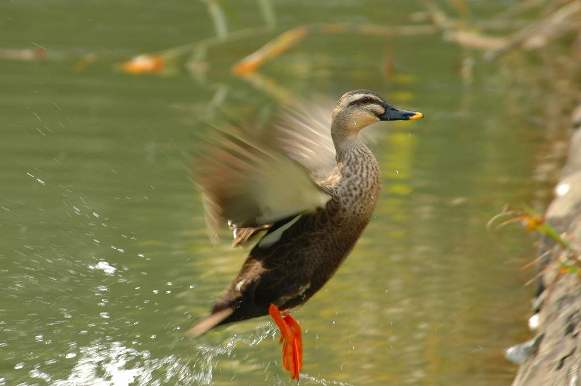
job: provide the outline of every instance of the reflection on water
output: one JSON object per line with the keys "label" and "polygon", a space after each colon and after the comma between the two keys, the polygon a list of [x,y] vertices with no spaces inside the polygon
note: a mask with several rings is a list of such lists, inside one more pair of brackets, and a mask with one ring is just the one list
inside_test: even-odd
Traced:
{"label": "reflection on water", "polygon": [[[15,1],[0,5],[0,30],[11,48],[27,47],[32,43],[69,55],[44,62],[0,61],[2,136],[0,143],[0,230],[4,238],[0,251],[0,282],[4,284],[0,306],[0,384],[210,384],[223,385],[292,384],[280,365],[280,350],[274,328],[266,319],[250,321],[213,332],[193,341],[181,333],[205,312],[239,268],[245,251],[208,243],[199,201],[191,180],[191,156],[198,136],[208,129],[205,122],[225,114],[256,123],[257,129],[266,129],[278,101],[323,94],[335,96],[348,89],[368,87],[388,96],[392,102],[420,110],[427,116],[423,123],[381,126],[374,147],[382,166],[384,187],[374,218],[349,259],[330,283],[296,314],[304,328],[305,362],[301,385],[508,385],[515,369],[502,359],[502,349],[526,337],[523,319],[528,297],[523,284],[530,275],[521,271],[530,245],[517,234],[487,232],[484,225],[505,203],[520,204],[532,200],[534,156],[539,136],[504,105],[511,88],[492,66],[477,65],[472,84],[463,84],[457,72],[458,50],[430,35],[384,38],[345,34],[315,37],[264,67],[261,74],[243,81],[230,76],[229,67],[269,39],[254,37],[207,49],[204,74],[179,71],[161,76],[128,76],[111,70],[111,63],[141,52],[157,50],[215,33],[204,4],[171,0],[146,9],[127,1],[82,5],[62,0],[46,10]],[[364,21],[384,25],[407,23],[407,15],[422,7],[414,2],[392,2],[388,10],[378,1],[349,2],[317,3],[276,1],[273,7],[281,30],[331,17],[341,21]],[[252,1],[224,4],[230,30],[265,22]],[[79,73],[74,71],[71,57],[94,51],[99,59]],[[503,6],[489,2],[481,7]]]}

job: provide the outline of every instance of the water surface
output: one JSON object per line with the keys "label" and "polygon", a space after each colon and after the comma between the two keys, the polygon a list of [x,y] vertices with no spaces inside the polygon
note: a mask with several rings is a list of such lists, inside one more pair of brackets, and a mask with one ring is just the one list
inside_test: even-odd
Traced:
{"label": "water surface", "polygon": [[[243,262],[244,251],[230,249],[227,242],[213,247],[206,238],[199,199],[192,181],[191,155],[206,126],[202,122],[226,111],[261,126],[276,109],[276,94],[302,99],[317,94],[336,96],[351,88],[373,88],[397,104],[422,111],[427,118],[421,123],[390,125],[373,146],[383,169],[384,190],[372,221],[349,259],[324,289],[296,313],[305,330],[305,365],[301,384],[346,385],[507,385],[516,370],[501,357],[504,348],[527,337],[523,320],[528,308],[528,291],[523,285],[532,273],[521,271],[528,255],[532,255],[529,240],[517,231],[487,232],[485,223],[507,203],[518,205],[532,200],[534,159],[539,137],[507,104],[510,84],[492,65],[478,64],[471,84],[459,77],[461,51],[435,35],[381,38],[348,33],[312,37],[261,70],[265,87],[230,76],[229,66],[274,36],[270,33],[216,45],[207,51],[202,72],[188,65],[189,57],[180,59],[175,72],[159,76],[129,76],[113,69],[113,64],[133,55],[211,37],[216,34],[204,2],[172,1],[159,2],[54,0],[45,2],[6,2],[0,5],[0,32],[5,48],[46,47],[50,59],[43,62],[0,61],[0,229],[3,241],[0,247],[0,385],[68,385],[183,384],[250,385],[293,384],[282,370],[274,326],[265,318],[222,329],[195,340],[184,339],[181,331],[203,315]],[[351,22],[389,25],[410,23],[408,18],[422,6],[414,2],[347,1],[320,3],[275,1],[276,31],[311,22]],[[223,2],[229,31],[266,24],[255,1]],[[80,57],[93,52],[98,61],[80,71],[74,69]],[[503,1],[478,11],[492,12]]]}

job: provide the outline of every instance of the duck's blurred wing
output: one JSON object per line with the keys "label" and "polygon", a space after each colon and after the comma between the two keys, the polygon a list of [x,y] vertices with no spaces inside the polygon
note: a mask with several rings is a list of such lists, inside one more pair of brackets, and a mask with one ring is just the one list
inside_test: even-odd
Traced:
{"label": "duck's blurred wing", "polygon": [[234,232],[235,244],[242,244],[251,239],[257,232],[278,220],[300,213],[312,211],[326,203],[330,197],[327,193],[323,192],[301,165],[284,155],[280,150],[251,138],[235,128],[215,131],[215,138],[209,141],[203,154],[196,159],[197,181],[202,193],[206,216],[206,220],[211,237],[217,237],[219,229],[228,222]]}
{"label": "duck's blurred wing", "polygon": [[271,134],[276,147],[280,148],[287,156],[300,164],[309,171],[314,180],[319,181],[325,179],[336,166],[336,154],[331,135],[331,129],[333,105],[330,100],[321,98],[308,104],[299,104],[283,107],[278,119],[274,125],[274,129]]}

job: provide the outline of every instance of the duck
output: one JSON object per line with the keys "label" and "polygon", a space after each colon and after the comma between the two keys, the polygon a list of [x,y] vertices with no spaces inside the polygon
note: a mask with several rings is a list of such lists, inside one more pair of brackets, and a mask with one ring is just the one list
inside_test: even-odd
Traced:
{"label": "duck", "polygon": [[305,303],[329,281],[349,254],[369,222],[379,197],[381,178],[378,161],[364,140],[360,131],[378,121],[417,120],[423,118],[423,113],[401,109],[389,103],[376,92],[364,89],[358,89],[343,93],[331,113],[313,112],[317,105],[297,105],[285,109],[278,122],[260,135],[248,135],[234,126],[220,130],[218,138],[207,143],[207,150],[197,161],[200,170],[196,177],[203,199],[206,221],[212,237],[216,237],[221,227],[228,226],[233,233],[233,246],[252,246],[237,275],[214,304],[208,316],[200,320],[186,333],[190,336],[199,336],[216,327],[268,315],[273,319],[281,334],[283,367],[298,381],[302,367],[302,336],[300,323],[289,313],[292,309]]}

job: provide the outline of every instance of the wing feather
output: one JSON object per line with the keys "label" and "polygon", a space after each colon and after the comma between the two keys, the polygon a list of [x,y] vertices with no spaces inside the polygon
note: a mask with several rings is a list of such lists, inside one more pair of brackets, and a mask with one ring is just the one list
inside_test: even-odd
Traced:
{"label": "wing feather", "polygon": [[242,130],[232,127],[224,129],[214,129],[213,138],[207,141],[204,152],[196,160],[197,169],[196,178],[202,194],[206,220],[211,238],[217,239],[220,227],[228,221],[232,224],[235,230],[235,245],[241,245],[250,240],[258,230],[267,228],[273,222],[300,213],[312,211],[324,205],[330,198],[314,181],[306,169],[278,148],[245,134]]}
{"label": "wing feather", "polygon": [[305,104],[296,104],[282,108],[277,121],[274,125],[273,136],[277,146],[289,157],[305,167],[313,178],[318,181],[327,177],[336,165],[336,154],[331,135],[331,129],[333,105],[330,100],[320,98],[317,102]]}

